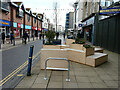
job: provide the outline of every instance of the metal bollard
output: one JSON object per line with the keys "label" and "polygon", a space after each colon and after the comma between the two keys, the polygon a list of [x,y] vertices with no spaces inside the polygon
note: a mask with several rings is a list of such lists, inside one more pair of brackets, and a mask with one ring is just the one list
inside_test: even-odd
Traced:
{"label": "metal bollard", "polygon": [[15,46],[15,39],[13,39],[13,46]]}
{"label": "metal bollard", "polygon": [[29,57],[28,68],[27,72],[27,76],[31,76],[31,68],[32,62],[33,50],[34,46],[32,44],[30,47]]}

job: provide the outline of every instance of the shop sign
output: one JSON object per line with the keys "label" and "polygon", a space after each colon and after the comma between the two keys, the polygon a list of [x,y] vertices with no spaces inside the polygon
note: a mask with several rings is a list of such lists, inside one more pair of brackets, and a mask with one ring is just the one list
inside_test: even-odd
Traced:
{"label": "shop sign", "polygon": [[31,29],[31,26],[25,25],[25,29]]}
{"label": "shop sign", "polygon": [[101,7],[100,11],[100,14],[115,14],[120,13],[120,7],[113,7],[115,8],[111,8],[103,9]]}
{"label": "shop sign", "polygon": [[41,31],[41,28],[38,28],[39,31]]}
{"label": "shop sign", "polygon": [[23,11],[20,7],[19,10],[19,16],[23,17]]}
{"label": "shop sign", "polygon": [[21,24],[21,28],[23,28],[23,24]]}
{"label": "shop sign", "polygon": [[17,23],[13,22],[13,27],[17,28]]}
{"label": "shop sign", "polygon": [[11,22],[9,21],[0,19],[0,26],[11,26]]}
{"label": "shop sign", "polygon": [[21,28],[21,24],[19,23],[17,23],[17,27],[20,28]]}
{"label": "shop sign", "polygon": [[36,27],[32,27],[33,30],[37,30],[37,28]]}
{"label": "shop sign", "polygon": [[82,24],[78,24],[79,28],[80,27],[84,26]]}

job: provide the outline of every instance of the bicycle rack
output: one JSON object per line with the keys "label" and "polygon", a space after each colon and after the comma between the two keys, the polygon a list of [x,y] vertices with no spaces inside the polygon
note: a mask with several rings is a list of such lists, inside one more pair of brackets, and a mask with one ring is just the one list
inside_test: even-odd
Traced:
{"label": "bicycle rack", "polygon": [[47,61],[52,59],[53,60],[64,60],[68,62],[68,70],[67,77],[66,81],[69,82],[70,80],[69,76],[70,66],[70,61],[66,58],[47,58],[45,62],[45,75],[44,80],[47,80],[47,68],[46,70],[47,66]]}

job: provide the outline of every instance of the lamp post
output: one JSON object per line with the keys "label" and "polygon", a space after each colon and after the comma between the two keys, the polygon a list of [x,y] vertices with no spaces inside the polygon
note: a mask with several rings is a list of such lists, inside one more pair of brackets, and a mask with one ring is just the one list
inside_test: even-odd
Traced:
{"label": "lamp post", "polygon": [[74,31],[74,39],[75,39],[77,35],[76,24],[76,18],[77,8],[78,2],[75,2],[74,5],[75,14],[75,18]]}

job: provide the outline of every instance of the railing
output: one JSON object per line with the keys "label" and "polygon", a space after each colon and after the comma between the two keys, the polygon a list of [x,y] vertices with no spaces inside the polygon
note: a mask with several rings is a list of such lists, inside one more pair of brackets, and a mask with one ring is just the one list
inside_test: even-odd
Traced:
{"label": "railing", "polygon": [[66,81],[69,82],[70,80],[69,76],[70,66],[70,61],[66,58],[47,58],[45,62],[45,75],[44,80],[47,80],[47,61],[50,60],[64,60],[68,62],[68,70],[67,77]]}

